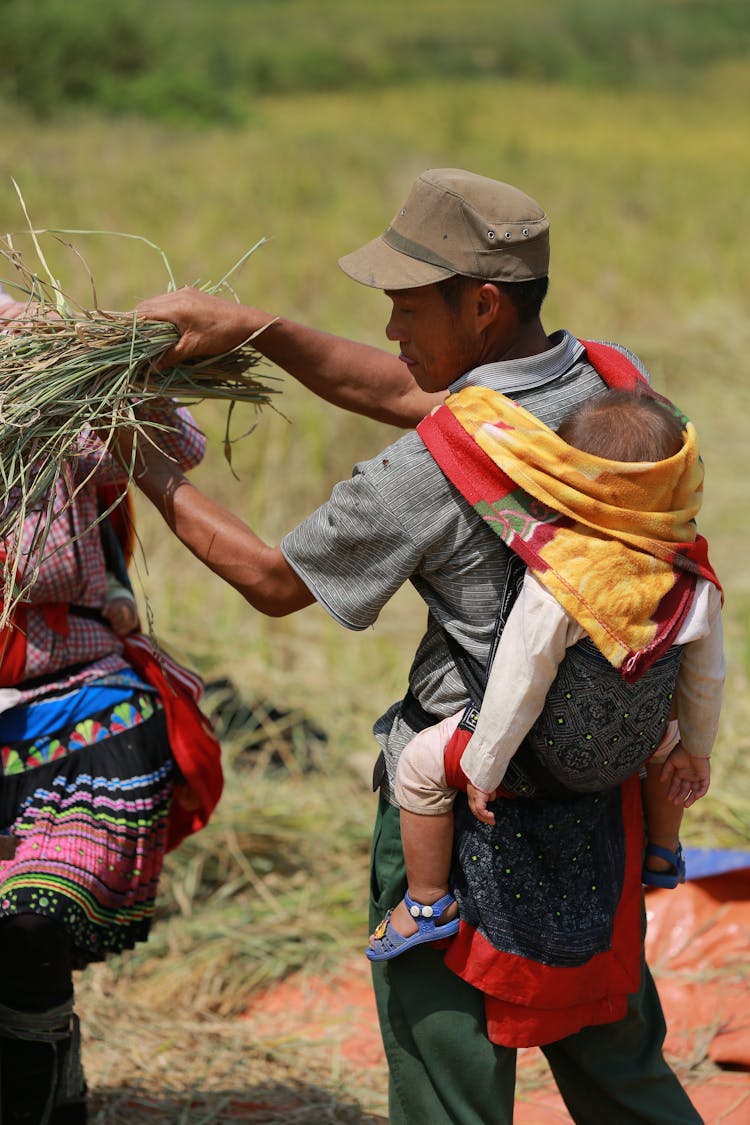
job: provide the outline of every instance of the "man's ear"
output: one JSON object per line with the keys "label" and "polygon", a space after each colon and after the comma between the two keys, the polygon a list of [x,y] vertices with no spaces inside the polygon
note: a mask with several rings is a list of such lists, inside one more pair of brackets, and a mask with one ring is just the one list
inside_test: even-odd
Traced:
{"label": "man's ear", "polygon": [[493,282],[484,282],[477,293],[477,316],[482,329],[500,329],[504,332],[517,330],[519,325],[519,315],[516,305],[504,289]]}
{"label": "man's ear", "polygon": [[483,320],[485,327],[497,320],[501,313],[505,304],[508,300],[507,296],[501,291],[497,285],[491,282],[484,282],[476,292],[476,308],[477,316]]}

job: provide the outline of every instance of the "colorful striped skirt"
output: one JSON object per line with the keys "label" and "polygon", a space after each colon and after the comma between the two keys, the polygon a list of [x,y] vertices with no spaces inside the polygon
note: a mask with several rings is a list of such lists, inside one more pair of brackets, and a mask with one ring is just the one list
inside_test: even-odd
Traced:
{"label": "colorful striped skirt", "polygon": [[0,829],[18,838],[15,857],[0,864],[0,918],[26,913],[42,914],[62,924],[73,940],[77,968],[146,941],[155,909],[155,898],[164,859],[168,816],[177,772],[169,747],[164,713],[155,695],[136,691],[126,703],[108,708],[44,740],[44,753],[39,744],[0,746],[6,768],[0,780]]}

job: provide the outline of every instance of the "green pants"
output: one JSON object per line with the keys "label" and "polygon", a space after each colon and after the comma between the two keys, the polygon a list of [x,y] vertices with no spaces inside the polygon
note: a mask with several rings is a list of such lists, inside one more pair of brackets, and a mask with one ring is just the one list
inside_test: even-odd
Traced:
{"label": "green pants", "polygon": [[[446,968],[440,951],[422,945],[391,961],[373,964],[373,978],[382,1036],[389,1066],[390,1125],[512,1125],[516,1061],[516,1049],[496,1046],[487,1039],[483,995]],[[580,1125],[700,1125],[701,1120],[662,1054],[665,1024],[654,982],[644,962],[640,991],[631,997],[627,1016],[616,1023],[589,1028],[542,1048],[573,1120]],[[371,875],[371,922],[373,926],[404,895],[405,877],[398,811],[381,798],[374,833]]]}

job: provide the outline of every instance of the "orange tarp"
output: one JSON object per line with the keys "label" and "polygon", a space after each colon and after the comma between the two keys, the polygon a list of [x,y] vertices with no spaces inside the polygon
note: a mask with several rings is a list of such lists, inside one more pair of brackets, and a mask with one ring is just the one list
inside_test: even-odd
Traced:
{"label": "orange tarp", "polygon": [[[668,1026],[665,1052],[707,1125],[746,1125],[750,1120],[750,1006],[748,1002],[748,951],[750,947],[750,870],[746,868],[690,881],[674,890],[647,890],[647,958],[656,979]],[[382,1070],[385,1086],[385,1065],[365,955],[343,963],[339,972],[322,980],[303,973],[254,998],[246,1015],[258,1028],[258,1034],[331,1042],[340,1064],[358,1072]],[[571,1121],[538,1048],[520,1050],[515,1125],[570,1125]]]}

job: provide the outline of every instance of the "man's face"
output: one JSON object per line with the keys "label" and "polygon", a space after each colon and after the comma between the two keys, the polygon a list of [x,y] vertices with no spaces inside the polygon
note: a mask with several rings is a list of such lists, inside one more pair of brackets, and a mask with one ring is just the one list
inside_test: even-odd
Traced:
{"label": "man's face", "polygon": [[482,340],[473,310],[476,303],[471,290],[463,294],[457,308],[449,307],[435,284],[410,289],[385,291],[393,306],[386,330],[387,339],[399,344],[401,349],[400,358],[406,365],[419,387],[428,392],[443,391],[466,371],[481,361]]}

